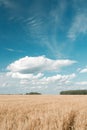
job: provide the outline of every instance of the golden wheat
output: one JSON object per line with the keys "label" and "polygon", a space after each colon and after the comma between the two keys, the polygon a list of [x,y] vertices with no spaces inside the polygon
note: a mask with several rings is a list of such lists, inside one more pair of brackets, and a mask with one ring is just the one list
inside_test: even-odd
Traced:
{"label": "golden wheat", "polygon": [[1,96],[0,97],[0,130],[87,130],[87,96],[63,96],[41,95],[34,96],[22,95],[3,95]]}

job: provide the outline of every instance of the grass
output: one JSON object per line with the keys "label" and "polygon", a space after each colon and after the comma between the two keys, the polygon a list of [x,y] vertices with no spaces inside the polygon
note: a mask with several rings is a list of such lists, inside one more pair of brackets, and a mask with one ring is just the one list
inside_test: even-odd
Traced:
{"label": "grass", "polygon": [[35,95],[13,95],[4,95],[0,96],[0,130],[87,130],[87,96],[66,96],[62,95],[62,96],[40,95],[35,96]]}

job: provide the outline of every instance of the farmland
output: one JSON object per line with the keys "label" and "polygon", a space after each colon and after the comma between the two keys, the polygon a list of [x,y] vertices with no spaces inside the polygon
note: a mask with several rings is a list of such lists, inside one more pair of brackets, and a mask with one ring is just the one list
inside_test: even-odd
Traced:
{"label": "farmland", "polygon": [[0,95],[0,130],[87,130],[87,96],[70,96],[60,95],[62,96],[56,95],[15,95]]}

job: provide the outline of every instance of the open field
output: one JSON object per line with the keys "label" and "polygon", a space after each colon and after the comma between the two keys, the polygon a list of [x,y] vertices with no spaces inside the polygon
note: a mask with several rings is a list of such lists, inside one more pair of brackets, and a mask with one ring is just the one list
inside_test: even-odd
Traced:
{"label": "open field", "polygon": [[44,95],[30,96],[26,95],[1,95],[0,98],[0,130],[87,130],[87,96],[64,96]]}

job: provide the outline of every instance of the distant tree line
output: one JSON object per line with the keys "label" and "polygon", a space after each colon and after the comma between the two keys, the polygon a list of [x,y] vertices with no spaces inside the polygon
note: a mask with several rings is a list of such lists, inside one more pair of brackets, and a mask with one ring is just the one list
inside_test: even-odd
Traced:
{"label": "distant tree line", "polygon": [[30,93],[26,93],[26,95],[41,95],[41,93],[35,92],[28,92]]}
{"label": "distant tree line", "polygon": [[70,90],[66,91],[62,91],[61,90],[60,95],[87,95],[87,90]]}

